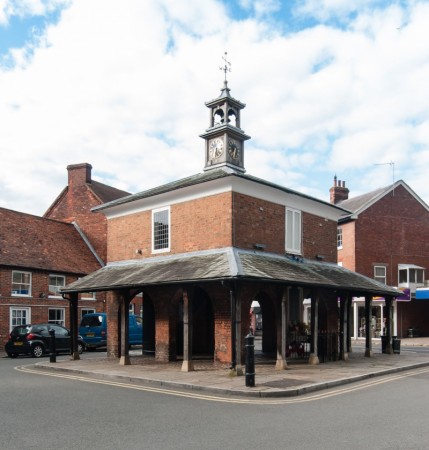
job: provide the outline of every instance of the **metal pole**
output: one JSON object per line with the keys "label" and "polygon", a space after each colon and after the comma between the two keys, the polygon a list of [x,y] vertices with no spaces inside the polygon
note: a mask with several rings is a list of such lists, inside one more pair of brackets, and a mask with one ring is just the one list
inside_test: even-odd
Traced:
{"label": "metal pole", "polygon": [[50,361],[51,363],[55,363],[56,361],[56,351],[55,334],[55,330],[53,329],[49,329],[50,339]]}
{"label": "metal pole", "polygon": [[245,385],[248,387],[255,387],[255,371],[254,348],[254,337],[250,331],[249,333],[245,338],[246,355],[245,370]]}

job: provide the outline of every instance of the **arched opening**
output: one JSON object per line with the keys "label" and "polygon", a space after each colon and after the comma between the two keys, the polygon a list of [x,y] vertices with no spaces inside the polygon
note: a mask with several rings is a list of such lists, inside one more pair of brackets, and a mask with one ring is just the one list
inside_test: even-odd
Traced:
{"label": "arched opening", "polygon": [[215,110],[213,115],[214,125],[220,125],[224,123],[224,113],[222,109],[219,108]]}
{"label": "arched opening", "polygon": [[195,288],[192,304],[193,332],[193,354],[197,357],[208,357],[212,358],[214,353],[214,314],[211,300],[205,291],[200,288]]}
{"label": "arched opening", "polygon": [[229,123],[233,126],[237,126],[236,121],[237,123],[237,115],[235,111],[231,108],[228,111],[228,123]]}
{"label": "arched opening", "polygon": [[255,322],[255,332],[257,340],[261,339],[261,347],[262,353],[266,356],[271,356],[275,357],[277,346],[277,334],[276,313],[274,303],[268,295],[264,293],[260,293],[255,297],[253,305],[257,308],[257,305],[259,305],[257,316],[257,320]]}

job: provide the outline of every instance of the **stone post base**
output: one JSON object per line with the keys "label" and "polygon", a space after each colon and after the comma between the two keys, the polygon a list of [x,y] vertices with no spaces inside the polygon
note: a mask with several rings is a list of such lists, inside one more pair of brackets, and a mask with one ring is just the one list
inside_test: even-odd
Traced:
{"label": "stone post base", "polygon": [[308,364],[314,365],[318,365],[320,362],[318,356],[315,354],[310,354],[310,355],[309,359]]}
{"label": "stone post base", "polygon": [[194,371],[194,367],[193,362],[192,360],[184,360],[182,364],[181,371],[184,372],[189,372]]}
{"label": "stone post base", "polygon": [[130,357],[128,356],[121,356],[120,358],[119,365],[131,365]]}
{"label": "stone post base", "polygon": [[285,359],[277,359],[276,362],[275,369],[278,370],[286,370],[287,368],[287,363]]}
{"label": "stone post base", "polygon": [[367,349],[365,351],[365,355],[363,356],[368,357],[372,357],[373,352],[371,351],[373,350]]}
{"label": "stone post base", "polygon": [[71,355],[71,360],[80,360],[80,357],[79,352],[73,352]]}

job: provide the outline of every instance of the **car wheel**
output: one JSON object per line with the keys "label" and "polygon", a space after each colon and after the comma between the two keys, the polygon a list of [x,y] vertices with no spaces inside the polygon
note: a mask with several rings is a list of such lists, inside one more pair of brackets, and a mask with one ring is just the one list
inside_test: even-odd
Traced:
{"label": "car wheel", "polygon": [[37,358],[41,357],[44,353],[44,349],[42,345],[40,344],[34,344],[31,349],[31,353],[33,357]]}
{"label": "car wheel", "polygon": [[78,343],[78,353],[81,354],[82,354],[84,350],[84,346],[80,343]]}
{"label": "car wheel", "polygon": [[17,358],[18,356],[18,354],[14,353],[9,353],[8,351],[7,355],[8,357],[13,358]]}

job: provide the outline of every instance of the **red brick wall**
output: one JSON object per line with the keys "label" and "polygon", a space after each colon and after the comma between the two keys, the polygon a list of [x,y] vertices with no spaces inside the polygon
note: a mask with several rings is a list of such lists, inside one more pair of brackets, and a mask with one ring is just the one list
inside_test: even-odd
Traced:
{"label": "red brick wall", "polygon": [[58,204],[53,207],[45,217],[63,221],[76,222],[80,228],[88,238],[100,258],[105,262],[107,255],[107,221],[104,215],[100,213],[94,213],[90,211],[92,207],[98,206],[100,202],[92,193],[85,184],[84,185],[68,191]]}
{"label": "red brick wall", "polygon": [[[225,193],[173,205],[170,210],[171,218],[171,241],[170,254],[226,247],[232,245],[231,236],[231,193]],[[108,261],[125,260],[144,257],[159,256],[159,253],[152,254],[152,210],[109,220],[108,227],[109,238],[108,249]],[[136,254],[137,249],[141,249],[141,254]]]}
{"label": "red brick wall", "polygon": [[232,232],[234,246],[246,249],[254,249],[254,243],[266,245],[265,251],[277,253],[285,253],[285,210],[284,206],[262,200],[242,194],[234,193],[233,199],[234,221]]}
{"label": "red brick wall", "polygon": [[399,186],[395,191],[393,197],[389,194],[362,213],[356,222],[356,271],[371,277],[374,277],[374,264],[385,264],[387,268],[387,285],[398,285],[398,264],[415,264],[427,268],[426,279],[429,275],[429,227],[429,212],[406,191],[403,187]]}
{"label": "red brick wall", "polygon": [[[228,192],[171,206],[171,247],[170,254],[181,253],[233,246],[252,250],[255,243],[265,245],[265,251],[285,254],[285,207],[274,203],[241,194]],[[109,220],[108,261],[125,260],[159,255],[152,253],[152,210]],[[310,259],[315,259],[317,255],[323,255],[325,261],[336,262],[336,222],[307,213],[302,213],[303,231],[303,256]],[[142,250],[137,255],[136,250]]]}
{"label": "red brick wall", "polygon": [[337,222],[323,218],[307,213],[303,213],[302,217],[303,227],[303,256],[308,259],[316,259],[317,254],[323,256],[323,262],[337,262],[337,248],[336,244],[337,228]]}
{"label": "red brick wall", "polygon": [[355,260],[355,223],[353,220],[352,222],[341,224],[343,241],[342,249],[338,249],[338,262],[342,262],[343,267],[350,269],[348,270],[356,271]]}

